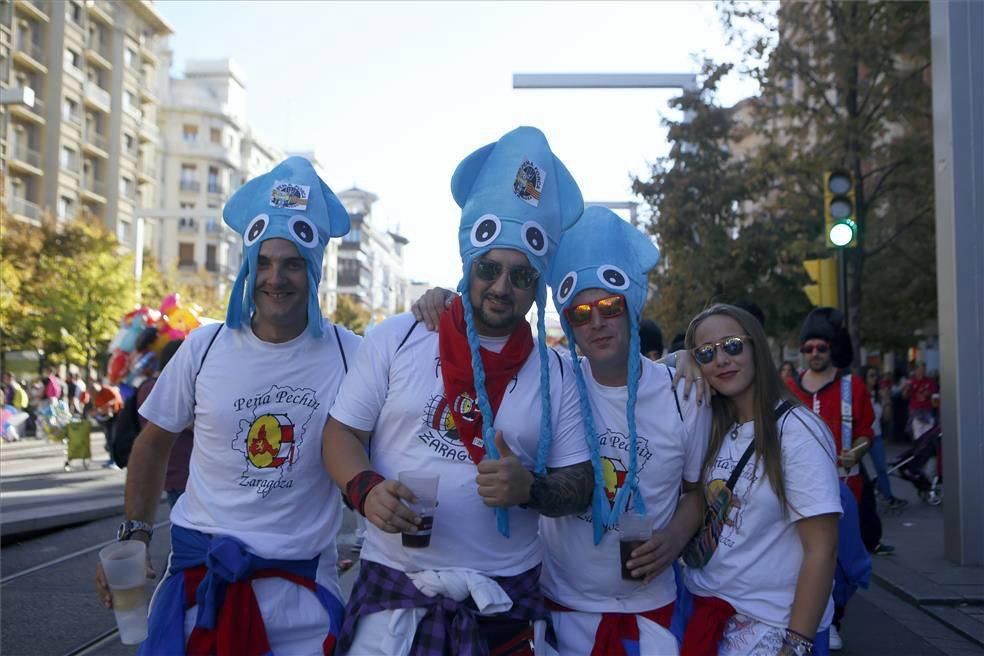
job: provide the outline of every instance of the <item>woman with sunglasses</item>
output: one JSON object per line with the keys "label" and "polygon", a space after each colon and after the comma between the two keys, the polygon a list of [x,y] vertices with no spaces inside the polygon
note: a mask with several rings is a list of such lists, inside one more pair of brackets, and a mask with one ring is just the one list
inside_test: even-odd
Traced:
{"label": "woman with sunglasses", "polygon": [[700,480],[707,500],[716,498],[738,467],[740,472],[731,489],[730,506],[709,560],[700,568],[688,567],[685,572],[686,587],[693,594],[693,611],[686,628],[681,653],[685,656],[794,655],[827,653],[826,632],[833,613],[831,597],[841,505],[834,444],[830,432],[820,419],[799,404],[782,382],[774,366],[762,326],[751,314],[730,305],[714,305],[693,319],[686,334],[686,344],[716,393],[711,399],[712,433]]}

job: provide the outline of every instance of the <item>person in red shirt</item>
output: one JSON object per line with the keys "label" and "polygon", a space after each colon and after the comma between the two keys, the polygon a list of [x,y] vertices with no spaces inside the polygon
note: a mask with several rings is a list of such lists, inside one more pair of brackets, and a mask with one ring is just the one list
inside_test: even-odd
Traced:
{"label": "person in red shirt", "polygon": [[[849,366],[852,356],[850,338],[843,326],[843,315],[834,308],[818,308],[808,316],[801,330],[801,352],[806,358],[808,367],[797,377],[787,380],[787,385],[803,404],[822,417],[832,432],[840,455],[840,475],[860,503],[862,484],[858,465],[863,455],[869,450],[873,434],[874,412],[862,378],[850,374]],[[842,378],[850,376],[851,420],[851,444],[844,444],[842,413]]]}
{"label": "person in red shirt", "polygon": [[933,427],[934,423],[932,399],[934,395],[939,393],[939,388],[935,380],[926,376],[926,370],[925,363],[920,362],[915,365],[913,376],[903,387],[901,395],[908,400],[909,420],[912,437],[914,440]]}

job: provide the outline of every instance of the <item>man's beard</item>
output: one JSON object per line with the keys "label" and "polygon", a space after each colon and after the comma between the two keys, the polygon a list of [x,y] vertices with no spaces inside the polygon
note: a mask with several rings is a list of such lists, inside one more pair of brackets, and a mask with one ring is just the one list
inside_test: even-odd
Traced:
{"label": "man's beard", "polygon": [[829,369],[832,365],[831,360],[825,360],[817,362],[811,359],[808,363],[809,368],[814,372],[821,373]]}
{"label": "man's beard", "polygon": [[506,314],[494,314],[485,312],[484,307],[484,302],[490,297],[486,295],[482,297],[481,302],[477,307],[473,306],[476,319],[485,326],[497,329],[512,328],[518,324],[520,318],[515,315],[515,301],[508,299],[502,299],[502,303],[509,306],[513,311]]}

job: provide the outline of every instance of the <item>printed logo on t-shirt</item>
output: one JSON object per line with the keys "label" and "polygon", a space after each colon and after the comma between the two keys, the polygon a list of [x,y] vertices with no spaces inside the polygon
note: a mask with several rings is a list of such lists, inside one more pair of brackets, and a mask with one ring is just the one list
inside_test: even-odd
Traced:
{"label": "printed logo on t-shirt", "polygon": [[239,430],[231,445],[233,449],[244,456],[244,469],[238,480],[238,486],[256,488],[257,493],[266,498],[274,489],[293,487],[293,468],[299,461],[308,423],[320,404],[316,397],[316,392],[312,389],[273,385],[268,391],[254,396],[237,398],[233,404],[236,413],[250,413],[239,421]]}
{"label": "printed logo on t-shirt", "polygon": [[[738,488],[743,488],[746,493],[758,478],[756,471],[756,462],[748,462],[743,470],[731,497],[728,514],[723,525],[719,541],[729,547],[734,547],[736,543],[736,538],[740,533],[743,515],[743,500]],[[705,490],[705,494],[708,501],[717,497],[718,493],[726,486],[730,473],[737,464],[737,460],[730,457],[719,455],[715,463],[713,477],[707,484]]]}
{"label": "printed logo on t-shirt", "polygon": [[[424,431],[417,434],[418,439],[438,455],[446,459],[454,461],[465,462],[469,460],[468,452],[459,437],[450,406],[444,395],[437,395],[430,399],[425,410],[422,423]],[[476,401],[463,392],[455,401],[461,413],[465,418],[478,416],[479,412]]]}
{"label": "printed logo on t-shirt", "polygon": [[[614,505],[615,500],[621,488],[625,485],[629,466],[629,437],[620,432],[609,429],[599,436],[599,449],[606,454],[600,457],[605,492],[610,508]],[[637,435],[636,445],[637,467],[640,474],[652,456],[648,439]],[[586,513],[578,515],[579,519],[588,522],[592,522],[592,515],[590,509]],[[631,506],[633,500],[631,493],[627,496],[627,507]],[[613,528],[606,525],[606,529]]]}

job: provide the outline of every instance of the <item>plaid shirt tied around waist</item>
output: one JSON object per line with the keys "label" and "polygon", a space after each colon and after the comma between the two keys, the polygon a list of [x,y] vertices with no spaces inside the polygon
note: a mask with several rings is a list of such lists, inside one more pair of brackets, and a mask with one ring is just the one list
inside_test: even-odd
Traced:
{"label": "plaid shirt tied around waist", "polygon": [[[365,559],[361,564],[358,580],[354,584],[338,644],[340,651],[345,654],[352,645],[360,617],[387,610],[423,608],[428,611],[417,627],[410,652],[410,656],[441,656],[445,655],[476,656],[488,656],[488,647],[480,632],[478,611],[470,597],[460,602],[441,595],[430,597],[419,590],[405,573]],[[531,622],[549,619],[539,585],[540,565],[515,576],[503,577],[491,577],[513,601],[511,610],[486,617],[521,622]]]}

